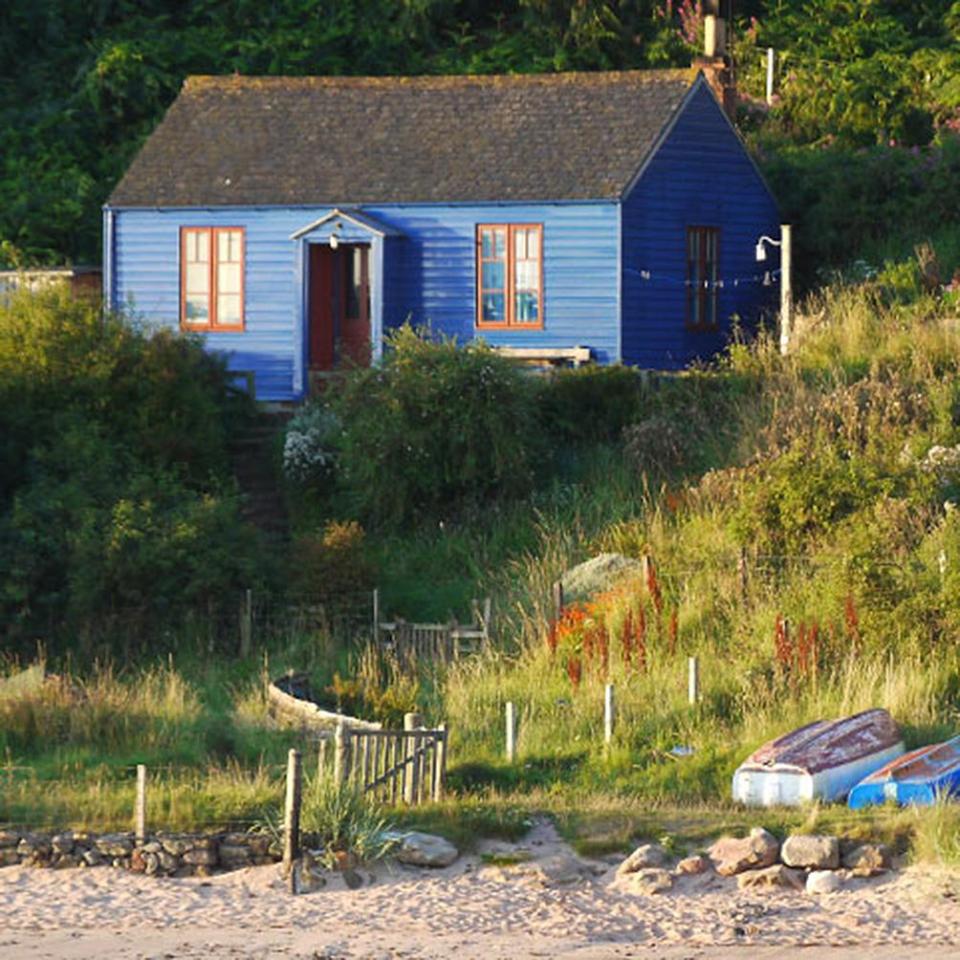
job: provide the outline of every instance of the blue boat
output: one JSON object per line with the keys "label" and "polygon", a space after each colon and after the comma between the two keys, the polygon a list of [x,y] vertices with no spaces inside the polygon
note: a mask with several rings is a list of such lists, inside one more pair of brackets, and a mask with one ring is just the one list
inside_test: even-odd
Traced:
{"label": "blue boat", "polygon": [[851,791],[848,800],[849,807],[856,809],[892,801],[902,804],[930,805],[940,796],[960,794],[960,735],[948,741],[923,747],[903,755],[860,781]]}

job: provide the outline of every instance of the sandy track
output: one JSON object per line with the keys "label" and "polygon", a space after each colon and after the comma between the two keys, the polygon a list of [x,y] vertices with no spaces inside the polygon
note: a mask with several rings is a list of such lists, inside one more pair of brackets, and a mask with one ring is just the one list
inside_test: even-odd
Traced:
{"label": "sandy track", "polygon": [[509,960],[534,957],[607,958],[645,957],[671,960],[742,956],[869,957],[873,960],[924,957],[960,960],[960,877],[914,868],[874,880],[852,880],[842,892],[818,899],[796,893],[739,892],[734,882],[713,876],[681,879],[672,893],[642,897],[617,888],[611,870],[569,886],[545,888],[538,864],[570,853],[545,823],[523,842],[534,858],[529,864],[505,869],[484,866],[477,857],[463,857],[449,869],[434,871],[397,867],[361,871],[365,884],[350,891],[339,874],[314,893],[291,897],[280,883],[276,867],[251,868],[206,879],[158,880],[106,869],[57,871],[12,867],[0,870],[0,958],[40,957],[179,958],[314,958],[318,960]]}

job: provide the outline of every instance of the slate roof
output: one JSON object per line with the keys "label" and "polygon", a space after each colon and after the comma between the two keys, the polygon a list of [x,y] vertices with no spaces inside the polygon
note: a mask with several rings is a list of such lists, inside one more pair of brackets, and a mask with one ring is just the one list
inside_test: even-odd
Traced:
{"label": "slate roof", "polygon": [[564,200],[617,198],[624,192],[689,89],[693,74],[688,70],[533,75],[382,78],[322,77],[191,77],[112,194],[109,206],[190,206]]}

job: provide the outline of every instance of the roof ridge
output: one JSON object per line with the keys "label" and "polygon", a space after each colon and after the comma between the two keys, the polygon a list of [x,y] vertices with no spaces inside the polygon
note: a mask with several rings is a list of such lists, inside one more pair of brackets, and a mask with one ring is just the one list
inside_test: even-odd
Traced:
{"label": "roof ridge", "polygon": [[374,76],[364,75],[291,75],[202,74],[188,75],[183,82],[183,90],[193,90],[214,86],[262,87],[269,86],[308,86],[312,87],[335,86],[377,87],[394,85],[433,86],[565,83],[581,81],[614,82],[625,80],[655,81],[666,80],[688,83],[696,68],[672,68],[637,69],[614,71],[567,71],[501,74],[431,74]]}

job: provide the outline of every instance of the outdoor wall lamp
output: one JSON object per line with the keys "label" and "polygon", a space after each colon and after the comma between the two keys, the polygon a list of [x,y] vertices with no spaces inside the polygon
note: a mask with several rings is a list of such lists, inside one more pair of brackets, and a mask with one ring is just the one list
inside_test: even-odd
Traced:
{"label": "outdoor wall lamp", "polygon": [[755,244],[755,257],[757,262],[764,262],[767,258],[766,244],[781,247],[781,268],[780,275],[781,297],[779,342],[781,355],[786,355],[789,349],[792,319],[792,244],[791,225],[781,223],[781,239],[777,240],[766,235],[762,235]]}

